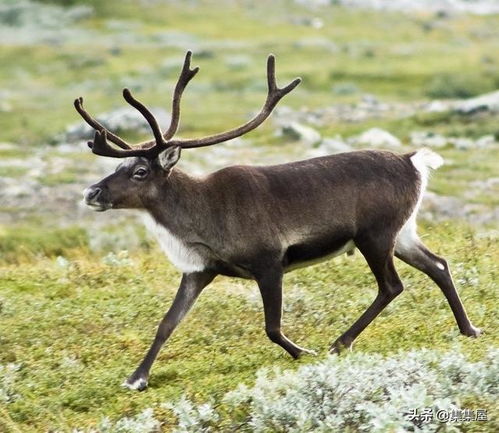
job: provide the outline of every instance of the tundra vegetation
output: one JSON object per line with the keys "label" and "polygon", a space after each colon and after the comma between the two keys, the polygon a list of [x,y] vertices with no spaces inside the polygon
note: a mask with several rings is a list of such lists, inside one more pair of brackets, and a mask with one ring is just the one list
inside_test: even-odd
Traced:
{"label": "tundra vegetation", "polygon": [[[296,431],[455,431],[486,432],[499,430],[497,401],[498,317],[499,95],[491,93],[499,87],[499,15],[458,13],[453,10],[408,11],[349,8],[318,1],[90,1],[3,1],[0,9],[0,432]],[[403,152],[427,145],[443,156],[447,163],[432,176],[420,217],[420,234],[429,247],[449,260],[457,286],[472,321],[486,332],[478,340],[461,337],[443,294],[426,276],[397,261],[406,290],[358,338],[352,352],[330,358],[326,353],[330,343],[364,311],[376,294],[376,284],[361,255],[345,256],[285,275],[283,330],[298,343],[319,353],[294,361],[264,335],[262,303],[254,283],[219,277],[201,298],[158,357],[147,391],[137,394],[119,387],[149,346],[156,327],[176,291],[180,276],[130,212],[94,214],[80,205],[82,190],[111,170],[117,161],[94,157],[84,143],[89,134],[71,105],[75,97],[85,94],[87,106],[114,130],[132,141],[149,137],[147,127],[123,107],[119,92],[127,86],[167,124],[170,95],[186,50],[192,49],[201,72],[183,97],[181,137],[197,137],[221,131],[247,120],[265,97],[264,60],[270,51],[276,55],[281,85],[300,75],[304,80],[265,124],[242,139],[211,148],[185,152],[179,167],[191,173],[204,173],[233,163],[266,164],[373,146]],[[489,421],[415,424],[403,416],[407,410],[424,407],[485,409]],[[466,99],[488,94],[480,101]]]}

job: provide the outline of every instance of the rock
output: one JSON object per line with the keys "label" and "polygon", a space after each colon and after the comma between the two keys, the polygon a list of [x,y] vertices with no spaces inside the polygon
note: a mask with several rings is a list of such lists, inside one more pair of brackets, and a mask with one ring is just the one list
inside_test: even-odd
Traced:
{"label": "rock", "polygon": [[354,140],[357,144],[366,145],[371,147],[380,148],[386,147],[389,148],[398,148],[402,145],[399,139],[390,133],[382,129],[378,128],[373,128],[366,131],[359,136]]}
{"label": "rock", "polygon": [[499,177],[493,177],[483,180],[479,180],[471,182],[470,185],[471,186],[476,190],[477,189],[482,191],[499,193]]}
{"label": "rock", "polygon": [[417,131],[410,134],[410,144],[415,147],[420,147],[441,148],[449,145],[459,150],[478,149],[482,149],[491,148],[497,145],[496,138],[492,135],[486,135],[481,137],[475,141],[473,139],[465,137],[446,137],[442,135],[426,131]]}
{"label": "rock", "polygon": [[0,142],[0,150],[18,150],[19,146],[15,144],[6,142]]}
{"label": "rock", "polygon": [[342,138],[340,137],[337,138],[325,138],[320,142],[319,146],[308,150],[306,154],[308,158],[309,157],[317,157],[329,155],[337,153],[352,151],[352,147],[340,139]]}
{"label": "rock", "polygon": [[361,100],[361,104],[363,104],[369,106],[376,106],[380,104],[380,103],[379,99],[375,96],[371,94],[365,93],[367,94],[363,94]]}
{"label": "rock", "polygon": [[419,147],[423,147],[440,148],[447,146],[447,138],[441,135],[432,132],[422,131],[417,131],[410,134],[410,142],[411,146]]}
{"label": "rock", "polygon": [[439,100],[433,100],[423,106],[423,110],[429,112],[434,112],[436,113],[448,111],[450,109],[449,104]]}
{"label": "rock", "polygon": [[480,137],[475,143],[475,148],[486,149],[491,148],[497,145],[498,144],[494,135],[487,135]]}
{"label": "rock", "polygon": [[447,196],[443,196],[427,191],[424,195],[421,207],[420,213],[423,218],[432,220],[436,218],[441,219],[461,218],[462,219],[467,215],[462,201],[454,197]]}
{"label": "rock", "polygon": [[18,179],[9,178],[3,177],[5,178],[0,178],[0,192],[1,190],[0,197],[5,205],[13,202],[8,200],[20,198],[28,197],[34,193],[38,192],[40,188],[39,183],[33,179],[29,179],[21,183]]}
{"label": "rock", "polygon": [[475,142],[471,139],[463,137],[458,137],[456,138],[448,138],[448,142],[455,148],[461,150],[466,150],[470,149],[475,148]]}
{"label": "rock", "polygon": [[290,123],[282,125],[278,133],[283,136],[289,138],[293,140],[302,142],[310,146],[320,142],[321,136],[319,132],[312,128],[304,125],[297,122],[290,122]]}
{"label": "rock", "polygon": [[0,25],[16,28],[36,25],[42,28],[56,28],[71,24],[89,17],[93,14],[93,7],[83,5],[65,8],[54,5],[39,4],[39,2],[24,0],[25,1],[7,2],[2,2],[0,9]]}
{"label": "rock", "polygon": [[454,110],[462,114],[473,114],[477,112],[484,111],[495,113],[499,113],[499,90],[481,95],[477,97],[472,98],[457,102],[454,107]]}
{"label": "rock", "polygon": [[337,153],[351,151],[352,147],[343,141],[342,141],[340,136],[336,138],[326,138],[320,143],[319,147],[325,149],[329,153]]}
{"label": "rock", "polygon": [[59,45],[64,44],[71,40],[79,39],[80,44],[82,38],[93,34],[89,31],[74,27],[75,22],[83,20],[93,15],[94,11],[91,6],[82,5],[63,7],[53,4],[47,4],[37,1],[20,0],[16,1],[6,1],[0,2],[0,39],[4,45],[26,45],[46,43]]}
{"label": "rock", "polygon": [[464,220],[471,224],[476,225],[497,224],[499,213],[499,207],[492,207],[481,204],[471,203],[468,204],[455,197],[443,196],[427,191],[424,195],[419,215],[422,219],[439,221],[443,220],[456,219]]}
{"label": "rock", "polygon": [[496,0],[421,0],[417,1],[407,0],[390,1],[376,0],[299,0],[295,0],[295,2],[311,7],[324,6],[328,4],[341,5],[348,8],[371,9],[385,11],[399,11],[405,13],[427,13],[431,12],[436,14],[438,19],[446,18],[452,14],[460,13],[464,13],[480,15],[489,15],[499,13],[499,6]]}
{"label": "rock", "polygon": [[[382,102],[372,95],[364,94],[357,103],[342,103],[314,109],[303,107],[298,110],[293,109],[287,106],[279,106],[274,110],[273,121],[278,125],[283,125],[292,122],[301,122],[316,126],[324,126],[329,125],[333,122],[344,122],[353,123],[362,122],[371,119],[403,118],[411,116],[421,109],[421,103],[388,103]],[[336,92],[337,88],[333,88],[331,92]],[[355,90],[347,87],[346,91]]]}
{"label": "rock", "polygon": [[[144,118],[135,108],[124,107],[115,110],[97,115],[96,119],[112,132],[118,133],[121,131],[136,131],[145,133],[150,132],[149,126]],[[68,127],[62,137],[58,137],[57,141],[61,142],[66,141],[72,142],[82,140],[92,139],[94,135],[95,130],[85,123],[82,122]],[[163,108],[152,108],[151,110],[160,125],[167,125],[170,121],[170,116]]]}

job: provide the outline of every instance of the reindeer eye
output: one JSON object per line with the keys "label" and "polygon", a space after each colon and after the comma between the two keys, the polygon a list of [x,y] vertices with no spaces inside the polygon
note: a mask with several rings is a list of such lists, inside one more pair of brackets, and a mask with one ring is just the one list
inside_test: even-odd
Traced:
{"label": "reindeer eye", "polygon": [[148,172],[145,168],[141,167],[140,167],[136,169],[133,174],[133,177],[137,179],[142,179],[146,177],[148,173]]}

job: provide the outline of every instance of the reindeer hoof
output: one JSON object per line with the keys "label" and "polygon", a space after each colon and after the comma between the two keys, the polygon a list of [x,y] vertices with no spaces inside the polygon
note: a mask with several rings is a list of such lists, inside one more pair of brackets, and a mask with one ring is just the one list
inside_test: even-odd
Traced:
{"label": "reindeer hoof", "polygon": [[461,331],[462,334],[469,337],[478,338],[483,332],[481,329],[473,326],[469,327],[471,328]]}
{"label": "reindeer hoof", "polygon": [[339,347],[332,345],[329,350],[329,354],[334,355],[340,355],[341,350],[340,349]]}
{"label": "reindeer hoof", "polygon": [[140,378],[134,379],[133,376],[122,383],[122,386],[132,390],[142,391],[146,389],[148,384],[148,383],[147,379],[139,377]]}
{"label": "reindeer hoof", "polygon": [[352,350],[352,344],[347,344],[343,343],[340,339],[337,339],[331,346],[329,350],[329,353],[333,355],[340,355],[340,353],[347,349]]}

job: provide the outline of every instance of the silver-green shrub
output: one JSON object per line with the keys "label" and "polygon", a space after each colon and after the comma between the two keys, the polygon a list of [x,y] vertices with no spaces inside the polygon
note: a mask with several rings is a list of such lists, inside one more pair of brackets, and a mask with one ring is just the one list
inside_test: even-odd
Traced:
{"label": "silver-green shrub", "polygon": [[160,431],[160,422],[154,418],[153,408],[149,408],[134,417],[124,417],[113,423],[109,418],[104,418],[99,425],[97,432],[102,433],[151,433]]}
{"label": "silver-green shrub", "polygon": [[20,368],[20,364],[8,363],[10,364],[2,365],[0,363],[0,403],[4,404],[9,403],[15,400],[18,396],[15,391],[14,386],[16,377],[18,372]]}
{"label": "silver-green shrub", "polygon": [[[499,362],[499,349],[491,350],[482,362],[470,362],[458,351],[442,354],[426,350],[401,353],[388,359],[378,355],[356,353],[341,357],[331,357],[320,363],[304,366],[295,371],[263,370],[258,373],[255,385],[250,388],[242,385],[225,396],[226,414],[238,414],[238,422],[226,419],[227,431],[238,425],[239,431],[264,432],[344,432],[355,431],[378,432],[411,432],[458,431],[460,422],[443,423],[434,418],[425,422],[410,419],[407,415],[411,409],[431,408],[434,413],[439,410],[451,411],[460,409],[464,398],[496,399],[498,394]],[[196,417],[197,407],[184,398],[173,408],[177,415],[182,412],[179,408],[189,406],[189,425],[204,426],[207,422]],[[180,417],[178,432],[210,431],[201,427],[191,431]],[[210,421],[223,418],[212,410]]]}
{"label": "silver-green shrub", "polygon": [[[374,354],[350,353],[342,357],[330,356],[324,361],[300,367],[295,371],[275,369],[263,369],[258,372],[254,386],[250,387],[243,385],[225,395],[222,402],[195,404],[184,395],[177,403],[166,403],[161,406],[171,410],[176,417],[176,426],[171,429],[176,433],[241,432],[342,432],[403,433],[461,432],[464,421],[441,422],[434,416],[430,419],[412,418],[408,416],[411,410],[429,410],[434,414],[439,411],[460,413],[461,408],[476,410],[480,407],[468,407],[470,402],[496,401],[499,394],[499,349],[490,349],[482,361],[471,362],[457,349],[447,353],[425,350],[402,352],[389,358]],[[114,422],[105,417],[97,428],[86,433],[152,433],[158,431],[165,420],[155,419],[153,409],[149,408],[132,418],[126,417]],[[484,429],[491,426],[483,424]]]}

